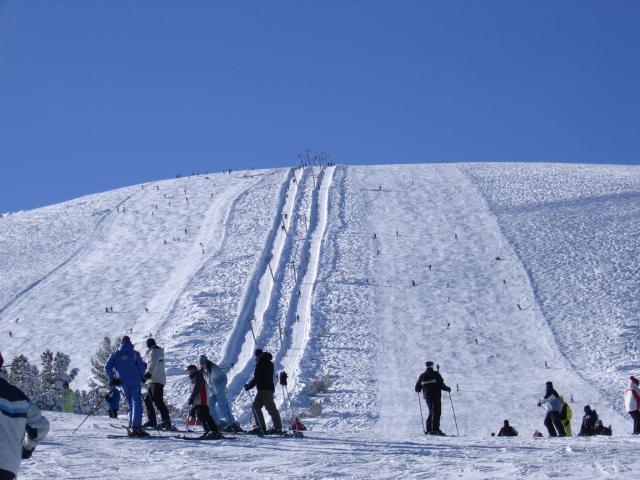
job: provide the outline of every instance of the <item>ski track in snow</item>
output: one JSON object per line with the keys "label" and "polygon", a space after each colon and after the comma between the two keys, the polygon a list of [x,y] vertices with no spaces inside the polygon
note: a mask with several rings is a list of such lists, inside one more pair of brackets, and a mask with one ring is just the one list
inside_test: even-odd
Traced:
{"label": "ski track in snow", "polygon": [[[296,412],[321,410],[320,416],[302,419],[312,429],[305,439],[239,437],[227,443],[104,439],[112,430],[106,419],[90,419],[74,437],[69,434],[82,417],[48,413],[53,422],[51,436],[24,465],[23,478],[210,478],[210,452],[219,473],[231,478],[432,478],[622,478],[640,466],[629,452],[637,443],[621,405],[622,387],[640,365],[637,337],[637,268],[640,171],[637,167],[515,164],[507,165],[433,164],[276,170],[182,178],[118,190],[0,219],[0,246],[7,259],[0,282],[1,324],[16,334],[2,349],[5,357],[24,352],[33,360],[46,347],[72,353],[72,364],[85,370],[77,382],[86,381],[88,361],[103,334],[118,335],[131,328],[136,342],[152,332],[167,351],[169,401],[181,406],[188,387],[182,368],[203,352],[230,368],[230,391],[236,415],[248,420],[249,404],[241,389],[253,369],[252,352],[256,345],[274,353],[276,368],[287,369]],[[532,430],[544,431],[544,411],[534,406],[549,379],[566,398],[574,397],[574,433],[579,427],[583,404],[590,403],[614,432],[613,438],[531,439]],[[439,364],[446,383],[450,386],[461,438],[423,438],[414,384],[429,359]],[[490,438],[506,417],[522,434],[516,439]],[[456,432],[448,396],[443,396],[442,430]],[[40,230],[56,243],[49,251],[44,240],[33,235]],[[19,254],[27,244],[36,247],[21,254],[34,257],[32,268]],[[48,343],[30,340],[35,328]],[[103,314],[106,305],[114,305],[114,314]]]}

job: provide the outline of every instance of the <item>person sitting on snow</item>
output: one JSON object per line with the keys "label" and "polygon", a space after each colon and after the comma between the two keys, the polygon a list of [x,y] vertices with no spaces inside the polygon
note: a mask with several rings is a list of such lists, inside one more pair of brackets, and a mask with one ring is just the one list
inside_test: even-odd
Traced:
{"label": "person sitting on snow", "polygon": [[609,427],[605,427],[603,424],[602,420],[597,420],[597,421],[594,428],[595,434],[596,435],[601,435],[610,436],[612,435],[612,431],[611,424]]}
{"label": "person sitting on snow", "polygon": [[504,420],[503,426],[499,431],[497,435],[497,436],[501,437],[503,436],[507,437],[511,437],[518,436],[518,434],[517,430],[510,425],[508,420]]}
{"label": "person sitting on snow", "polygon": [[581,436],[590,436],[595,435],[595,426],[598,419],[598,415],[596,411],[589,406],[591,405],[585,405],[584,410],[584,415],[583,417],[580,431],[578,435]]}

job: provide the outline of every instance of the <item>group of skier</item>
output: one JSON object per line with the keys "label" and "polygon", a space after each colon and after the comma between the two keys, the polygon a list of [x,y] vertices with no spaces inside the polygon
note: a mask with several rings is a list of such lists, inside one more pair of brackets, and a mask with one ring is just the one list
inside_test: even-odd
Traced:
{"label": "group of skier", "polygon": [[[441,391],[451,392],[451,388],[447,386],[439,372],[439,366],[435,370],[433,361],[426,361],[426,369],[419,377],[415,385],[415,392],[422,394],[428,409],[428,416],[423,430],[426,435],[446,435],[440,430],[441,409]],[[547,381],[545,395],[537,403],[538,407],[545,407],[547,411],[544,421],[549,437],[564,437],[573,435],[571,427],[572,411],[570,406],[555,389],[552,382]],[[634,434],[640,434],[640,381],[632,376],[628,387],[625,391],[625,408],[634,421]],[[581,428],[577,436],[606,435],[612,435],[611,426],[606,427],[598,417],[597,412],[588,405],[585,405]],[[514,437],[518,435],[517,429],[510,425],[509,420],[504,420],[503,425],[496,436]],[[536,431],[533,436],[543,436],[540,432]]]}
{"label": "group of skier", "polygon": [[[144,360],[134,348],[129,337],[124,336],[119,347],[109,358],[104,367],[111,389],[106,397],[109,402],[109,417],[117,418],[119,396],[118,389],[122,390],[129,410],[128,427],[128,435],[134,437],[145,437],[150,435],[144,428],[173,429],[168,409],[164,401],[164,387],[167,383],[164,360],[164,350],[151,338],[146,340],[147,349]],[[233,415],[227,399],[227,376],[223,369],[204,355],[199,357],[199,367],[193,364],[187,366],[186,371],[191,383],[191,387],[188,402],[191,417],[202,425],[204,432],[202,439],[220,438],[220,430],[238,432],[242,430]],[[271,353],[257,349],[254,353],[256,363],[253,377],[244,387],[245,391],[258,389],[252,404],[256,427],[248,433],[282,433],[282,421],[274,400],[275,390],[275,374]],[[144,397],[148,421],[142,425],[142,386],[146,382],[148,391]],[[268,431],[262,411],[262,407],[266,409],[272,420],[273,428]],[[159,412],[161,420],[158,424],[155,408]]]}

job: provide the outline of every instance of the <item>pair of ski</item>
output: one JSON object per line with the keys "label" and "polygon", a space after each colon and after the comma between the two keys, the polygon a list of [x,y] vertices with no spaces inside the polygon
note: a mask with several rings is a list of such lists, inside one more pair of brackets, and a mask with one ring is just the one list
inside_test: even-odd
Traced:
{"label": "pair of ski", "polygon": [[[115,435],[113,434],[107,435],[107,438],[117,439],[115,438],[141,439],[145,440],[154,439],[175,439],[199,441],[224,440],[233,440],[235,437],[222,436],[215,438],[201,438],[198,436],[189,436],[184,434],[192,434],[199,433],[191,430],[165,429],[144,429],[147,430],[154,430],[158,432],[164,432],[176,434],[177,435],[152,435],[141,437],[143,436]],[[110,424],[113,428],[122,429],[127,429],[125,425]]]}

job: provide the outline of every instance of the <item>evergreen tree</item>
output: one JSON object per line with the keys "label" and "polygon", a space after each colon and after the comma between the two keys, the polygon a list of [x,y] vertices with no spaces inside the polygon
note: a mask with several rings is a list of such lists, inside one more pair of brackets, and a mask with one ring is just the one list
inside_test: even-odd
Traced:
{"label": "evergreen tree", "polygon": [[121,342],[121,337],[116,338],[113,343],[109,337],[105,336],[98,351],[93,359],[91,359],[91,370],[93,375],[89,382],[89,384],[92,389],[108,387],[109,380],[104,370],[104,366],[111,355],[111,354],[115,352]]}
{"label": "evergreen tree", "polygon": [[40,392],[41,390],[39,372],[36,366],[30,364],[26,356],[20,355],[13,359],[11,368],[8,375],[8,381],[22,390],[30,399],[36,403],[38,403],[40,399]]}

